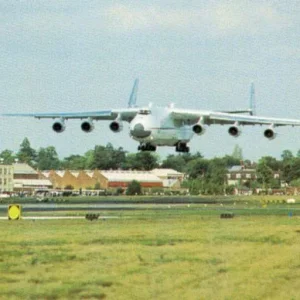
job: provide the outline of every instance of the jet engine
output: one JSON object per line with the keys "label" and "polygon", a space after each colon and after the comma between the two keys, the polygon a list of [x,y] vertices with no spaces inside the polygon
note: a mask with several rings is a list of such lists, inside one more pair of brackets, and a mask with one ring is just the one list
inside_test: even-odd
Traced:
{"label": "jet engine", "polygon": [[230,127],[229,126],[228,132],[231,136],[236,137],[240,136],[241,132],[242,132],[239,126],[238,125],[234,125]]}
{"label": "jet engine", "polygon": [[267,139],[271,140],[276,139],[274,138],[278,135],[277,134],[274,129],[273,127],[270,127],[264,131],[264,135]]}
{"label": "jet engine", "polygon": [[123,127],[123,123],[120,121],[116,120],[112,122],[111,122],[109,126],[112,131],[114,132],[118,132],[122,131]]}
{"label": "jet engine", "polygon": [[66,127],[64,121],[65,120],[61,120],[54,122],[52,126],[52,128],[55,132],[60,133],[64,131]]}
{"label": "jet engine", "polygon": [[196,135],[201,135],[205,133],[206,129],[206,127],[203,123],[199,122],[197,124],[193,125],[192,129],[194,133],[198,134]]}
{"label": "jet engine", "polygon": [[83,121],[81,125],[81,127],[82,131],[87,132],[87,133],[93,131],[94,127],[94,125],[92,121],[93,120],[85,120],[87,121]]}

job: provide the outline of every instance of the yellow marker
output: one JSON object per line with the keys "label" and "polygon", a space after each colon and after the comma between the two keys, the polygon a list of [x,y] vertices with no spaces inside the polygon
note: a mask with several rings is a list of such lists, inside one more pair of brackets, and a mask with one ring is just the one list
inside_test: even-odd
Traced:
{"label": "yellow marker", "polygon": [[11,204],[13,205],[9,205],[8,210],[8,219],[11,220],[19,220],[21,216],[21,206],[17,204]]}

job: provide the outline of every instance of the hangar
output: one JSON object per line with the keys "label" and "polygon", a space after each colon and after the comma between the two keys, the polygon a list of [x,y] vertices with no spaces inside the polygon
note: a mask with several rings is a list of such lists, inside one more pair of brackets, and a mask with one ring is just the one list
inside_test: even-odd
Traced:
{"label": "hangar", "polygon": [[185,174],[176,171],[172,169],[158,169],[160,168],[149,171],[123,170],[76,170],[61,170],[39,171],[39,175],[41,179],[47,179],[51,181],[54,189],[64,189],[71,186],[75,189],[93,189],[97,183],[101,189],[118,188],[122,188],[127,187],[128,184],[134,180],[139,181],[142,187],[150,188],[155,187],[176,189],[180,188],[182,182],[185,176]]}

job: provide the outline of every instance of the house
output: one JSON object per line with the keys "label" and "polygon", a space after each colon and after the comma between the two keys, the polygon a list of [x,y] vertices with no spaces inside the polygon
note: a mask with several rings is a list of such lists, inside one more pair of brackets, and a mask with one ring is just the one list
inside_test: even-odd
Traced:
{"label": "house", "polygon": [[238,185],[242,185],[247,182],[255,181],[257,178],[256,169],[253,167],[247,167],[247,168],[242,165],[238,165],[240,166],[233,166],[230,168],[228,170],[227,175],[226,173],[227,179],[227,184],[236,186]]}

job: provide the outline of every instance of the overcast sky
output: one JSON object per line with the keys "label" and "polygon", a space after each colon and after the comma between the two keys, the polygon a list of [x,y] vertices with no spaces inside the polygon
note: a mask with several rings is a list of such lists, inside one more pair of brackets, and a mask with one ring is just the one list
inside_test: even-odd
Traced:
{"label": "overcast sky", "polygon": [[[1,37],[0,66],[0,85],[1,107],[3,113],[22,112],[59,112],[97,110],[121,107],[126,107],[134,79],[139,78],[138,104],[146,105],[150,102],[163,105],[173,102],[176,107],[202,109],[230,110],[248,107],[250,82],[255,82],[257,113],[261,115],[300,119],[300,2],[295,0],[261,1],[216,1],[142,1],[117,1],[0,0],[0,33]],[[83,154],[96,145],[105,145],[110,142],[115,147],[121,147],[131,152],[136,152],[138,144],[129,138],[127,123],[122,133],[116,134],[108,129],[109,122],[97,122],[94,132],[87,134],[80,131],[80,121],[68,120],[66,131],[59,135],[52,131],[52,120],[37,120],[29,118],[1,118],[0,151],[7,149],[17,151],[24,137],[28,137],[33,148],[55,146],[61,158],[71,154]],[[236,143],[241,147],[245,158],[255,160],[268,154],[279,158],[283,150],[289,149],[296,153],[300,146],[300,128],[278,128],[279,136],[271,142],[263,137],[263,127],[244,127],[242,135],[236,139],[228,135],[226,126],[210,126],[204,136],[195,137],[190,144],[192,152],[200,151],[207,158],[231,154]],[[162,157],[175,152],[174,148],[158,148],[158,152]]]}

